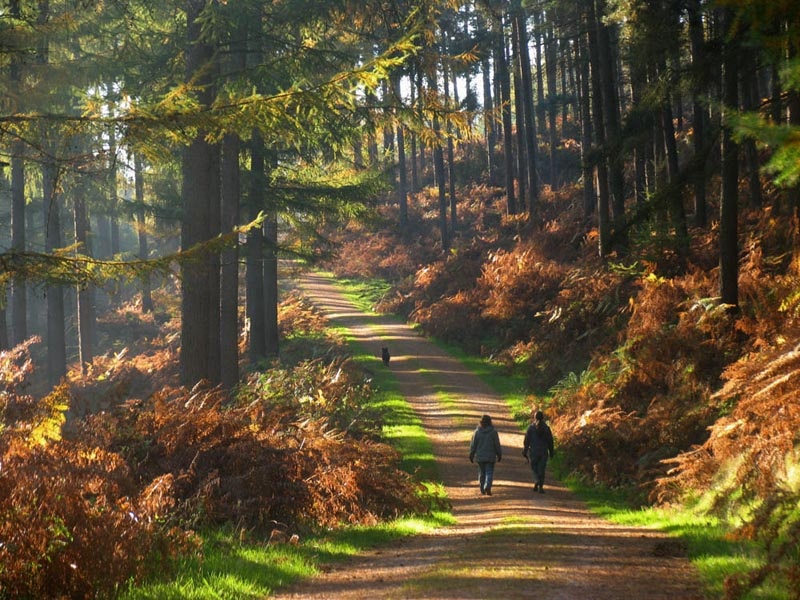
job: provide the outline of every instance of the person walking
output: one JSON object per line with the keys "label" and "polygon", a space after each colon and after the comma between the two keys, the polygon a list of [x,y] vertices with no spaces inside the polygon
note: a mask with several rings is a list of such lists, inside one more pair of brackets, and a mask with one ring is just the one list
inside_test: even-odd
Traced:
{"label": "person walking", "polygon": [[479,481],[481,494],[492,496],[493,477],[495,462],[500,462],[502,458],[502,451],[498,432],[493,426],[491,416],[483,415],[478,426],[473,433],[470,445],[469,454],[470,463],[477,460],[479,468]]}
{"label": "person walking", "polygon": [[544,494],[543,484],[548,457],[552,458],[554,454],[554,442],[551,430],[545,421],[544,413],[540,410],[536,410],[534,422],[527,429],[524,440],[523,449],[523,454],[530,463],[534,478],[534,490]]}

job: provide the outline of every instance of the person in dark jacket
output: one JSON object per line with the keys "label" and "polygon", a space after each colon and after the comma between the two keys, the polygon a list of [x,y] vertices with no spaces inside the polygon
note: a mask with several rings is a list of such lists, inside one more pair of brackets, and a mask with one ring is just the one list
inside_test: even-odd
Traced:
{"label": "person in dark jacket", "polygon": [[525,435],[523,447],[523,454],[530,463],[534,478],[534,490],[544,494],[543,484],[548,457],[552,458],[554,454],[554,442],[551,430],[545,421],[543,412],[539,409],[535,414],[535,420],[528,428]]}
{"label": "person in dark jacket", "polygon": [[495,462],[500,462],[502,457],[502,451],[497,430],[493,426],[491,417],[483,414],[479,426],[475,429],[470,443],[469,456],[470,462],[477,461],[479,468],[479,481],[481,494],[492,496],[491,495]]}

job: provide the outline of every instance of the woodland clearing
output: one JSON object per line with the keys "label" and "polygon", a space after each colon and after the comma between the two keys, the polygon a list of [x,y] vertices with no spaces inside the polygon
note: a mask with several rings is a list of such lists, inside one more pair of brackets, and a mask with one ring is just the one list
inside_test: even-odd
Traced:
{"label": "woodland clearing", "polygon": [[[692,599],[704,598],[696,572],[681,552],[669,553],[670,541],[660,532],[616,525],[595,517],[570,491],[556,481],[548,480],[545,494],[534,494],[530,470],[521,453],[523,436],[506,405],[477,377],[435,345],[395,318],[361,312],[339,292],[331,278],[316,274],[304,274],[298,285],[337,327],[344,328],[353,342],[374,351],[376,369],[380,367],[380,347],[389,346],[392,356],[389,367],[398,380],[398,388],[419,415],[433,446],[439,472],[451,502],[456,524],[437,530],[435,534],[407,539],[367,552],[314,578],[281,591],[275,598],[501,598],[594,599],[649,598]],[[466,457],[472,431],[483,413],[491,414],[500,433],[504,459],[498,464],[492,497],[479,495],[476,468]]]}

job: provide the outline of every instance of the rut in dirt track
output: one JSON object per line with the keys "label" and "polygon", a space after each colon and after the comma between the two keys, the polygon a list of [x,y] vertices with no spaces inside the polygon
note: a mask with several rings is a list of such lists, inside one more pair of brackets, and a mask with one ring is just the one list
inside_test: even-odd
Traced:
{"label": "rut in dirt track", "polygon": [[[654,556],[654,548],[665,540],[660,533],[614,525],[593,516],[569,491],[550,479],[546,484],[546,494],[533,494],[531,472],[521,453],[523,434],[511,417],[507,406],[480,380],[442,350],[394,318],[360,312],[336,288],[330,277],[307,273],[300,276],[297,286],[337,326],[345,328],[357,343],[376,357],[376,368],[383,368],[379,358],[381,346],[389,346],[392,356],[389,367],[397,377],[399,389],[418,414],[432,442],[437,465],[458,522],[429,536],[420,536],[362,555],[320,576],[279,593],[276,598],[428,598],[653,599],[686,600],[703,598],[694,570],[685,558]],[[501,438],[504,459],[496,467],[492,497],[480,496],[477,484],[477,468],[467,460],[469,440],[481,414],[490,413]]]}

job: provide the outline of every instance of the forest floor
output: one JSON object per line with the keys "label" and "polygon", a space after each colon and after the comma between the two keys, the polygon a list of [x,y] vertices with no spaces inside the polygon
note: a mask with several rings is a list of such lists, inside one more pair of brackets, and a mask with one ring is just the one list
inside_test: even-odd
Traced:
{"label": "forest floor", "polygon": [[[380,347],[388,346],[392,355],[389,367],[398,380],[399,389],[417,413],[432,443],[438,469],[451,503],[456,524],[367,552],[333,567],[317,577],[278,592],[275,599],[342,599],[409,598],[444,599],[499,598],[578,599],[656,599],[685,600],[705,598],[696,571],[685,557],[672,555],[668,538],[661,532],[617,525],[595,517],[579,499],[558,482],[548,478],[544,494],[533,493],[532,474],[522,454],[523,435],[505,403],[488,386],[449,355],[394,317],[363,313],[347,300],[326,276],[306,272],[298,281],[300,288],[335,326],[345,328],[355,341],[376,357],[376,368],[381,368]],[[503,461],[496,465],[493,496],[481,496],[477,481],[477,467],[468,461],[469,440],[482,414],[491,414],[503,447]]]}

